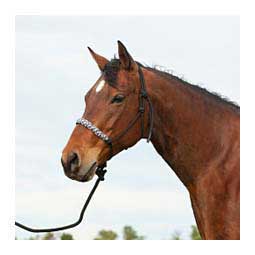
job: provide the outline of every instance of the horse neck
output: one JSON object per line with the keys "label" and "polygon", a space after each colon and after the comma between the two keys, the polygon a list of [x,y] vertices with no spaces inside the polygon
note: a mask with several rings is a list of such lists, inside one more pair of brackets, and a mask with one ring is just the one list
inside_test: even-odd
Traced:
{"label": "horse neck", "polygon": [[222,125],[222,121],[225,119],[223,115],[231,111],[218,104],[207,96],[203,95],[181,81],[171,76],[167,77],[160,75],[156,72],[148,70],[144,70],[147,89],[153,104],[154,112],[154,123],[152,139],[152,143],[157,151],[174,171],[187,188],[194,184],[198,178],[204,174],[210,161],[214,159],[221,152],[222,143],[219,134],[226,125]]}

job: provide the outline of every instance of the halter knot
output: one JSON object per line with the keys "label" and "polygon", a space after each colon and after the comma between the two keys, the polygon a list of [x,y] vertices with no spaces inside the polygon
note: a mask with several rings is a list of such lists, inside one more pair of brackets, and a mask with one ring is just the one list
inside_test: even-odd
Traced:
{"label": "halter knot", "polygon": [[141,97],[142,97],[146,99],[147,99],[148,95],[146,90],[142,89],[140,93]]}
{"label": "halter knot", "polygon": [[96,174],[100,180],[100,181],[104,181],[104,179],[105,181],[104,176],[107,171],[108,170],[103,169],[103,167],[98,167],[96,171]]}

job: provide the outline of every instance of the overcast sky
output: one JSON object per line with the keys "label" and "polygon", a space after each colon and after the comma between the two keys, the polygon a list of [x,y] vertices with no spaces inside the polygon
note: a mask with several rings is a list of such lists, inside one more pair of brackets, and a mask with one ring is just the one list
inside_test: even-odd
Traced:
{"label": "overcast sky", "polygon": [[[194,84],[199,84],[211,91],[216,91],[239,103],[240,98],[239,87],[239,17],[173,16],[87,16],[17,16],[16,21],[16,219],[33,227],[52,227],[73,222],[77,219],[84,201],[94,182],[80,183],[71,180],[64,176],[60,161],[62,151],[75,125],[76,119],[80,117],[84,109],[84,95],[99,77],[99,70],[85,47],[89,46],[98,53],[110,59],[117,51],[117,40],[121,40],[135,59],[140,62],[151,65],[161,65]],[[173,172],[156,152],[151,144],[141,141],[135,147],[116,156],[108,163],[108,171],[105,182],[101,183],[87,211],[84,222],[78,227],[67,232],[72,233],[76,239],[92,239],[100,229],[111,229],[120,233],[123,225],[132,225],[141,235],[145,235],[148,239],[168,239],[175,230],[180,231],[183,238],[188,238],[189,226],[195,223],[187,191]],[[16,236],[20,238],[28,237],[33,234],[17,229]]]}

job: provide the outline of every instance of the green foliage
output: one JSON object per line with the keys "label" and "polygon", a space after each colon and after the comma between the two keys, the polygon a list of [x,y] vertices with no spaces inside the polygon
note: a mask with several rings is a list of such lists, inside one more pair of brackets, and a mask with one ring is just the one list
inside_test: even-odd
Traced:
{"label": "green foliage", "polygon": [[171,239],[172,240],[181,240],[181,236],[180,238],[181,233],[177,231],[176,231],[172,234]]}
{"label": "green foliage", "polygon": [[42,240],[56,240],[56,239],[53,233],[49,232],[50,233],[46,233],[42,238]]}
{"label": "green foliage", "polygon": [[[202,240],[202,239],[199,233],[198,229],[196,225],[192,225],[191,227],[190,238],[192,240]],[[181,236],[180,232],[176,231],[172,234],[171,239],[172,240],[181,240]]]}
{"label": "green foliage", "polygon": [[[130,226],[124,226],[123,231],[123,240],[143,240],[144,238],[144,236],[139,236],[135,230]],[[111,230],[100,230],[96,238],[93,239],[95,240],[116,240],[118,237],[117,233]]]}
{"label": "green foliage", "polygon": [[107,230],[102,230],[97,234],[99,235],[95,238],[93,239],[96,240],[116,240],[118,236],[117,233],[113,232],[115,231]]}
{"label": "green foliage", "polygon": [[123,231],[123,239],[126,240],[144,240],[144,236],[138,236],[137,232],[130,226],[124,226]]}
{"label": "green foliage", "polygon": [[[67,233],[62,233],[59,237],[58,234],[56,238],[53,233],[46,233],[46,234],[42,236],[38,235],[30,237],[28,240],[58,240],[56,239],[65,240],[74,240],[73,236],[71,234]],[[143,236],[138,235],[136,230],[131,226],[128,225],[123,227],[123,231],[122,232],[123,236],[123,240],[143,240],[146,238]],[[111,230],[100,230],[98,234],[94,239],[95,240],[115,240],[118,238],[118,234],[115,232]],[[193,240],[200,240],[202,239],[199,233],[197,226],[193,225],[191,226],[190,239]],[[175,231],[171,236],[171,240],[181,240],[181,234],[179,231]],[[16,238],[15,236],[15,240],[18,240],[17,236]]]}
{"label": "green foliage", "polygon": [[66,233],[62,233],[62,235],[60,236],[54,236],[54,233],[49,232],[42,236],[40,235],[32,236],[27,239],[30,240],[59,240],[57,239],[62,240],[74,240],[73,236],[70,234]]}
{"label": "green foliage", "polygon": [[38,235],[30,237],[29,236],[28,240],[40,240],[40,236]]}
{"label": "green foliage", "polygon": [[197,226],[193,225],[191,226],[192,232],[191,230],[190,238],[193,240],[202,240],[202,239],[198,230]]}
{"label": "green foliage", "polygon": [[72,235],[67,233],[63,233],[60,237],[60,240],[74,240],[74,239]]}

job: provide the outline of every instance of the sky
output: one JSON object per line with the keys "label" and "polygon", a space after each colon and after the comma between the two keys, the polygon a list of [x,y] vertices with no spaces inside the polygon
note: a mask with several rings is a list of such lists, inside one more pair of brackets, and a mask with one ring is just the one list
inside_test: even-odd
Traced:
{"label": "sky", "polygon": [[[16,16],[16,52],[15,56],[16,82],[15,96],[16,100],[16,151],[15,155],[16,167],[16,185],[15,189],[16,220],[33,227],[53,227],[71,223],[77,219],[84,202],[95,181],[81,183],[68,179],[64,174],[60,163],[61,153],[75,125],[75,121],[81,116],[84,110],[84,96],[100,75],[98,68],[87,50],[87,46],[110,60],[117,52],[117,40],[122,40],[134,59],[144,64],[162,66],[189,82],[219,93],[238,103],[240,102],[240,90],[239,86],[240,74],[239,67],[240,63],[239,18],[234,16]],[[110,229],[120,233],[124,225],[132,225],[140,234],[150,239],[169,239],[175,231],[180,232],[182,237],[187,240],[191,225],[195,223],[187,190],[169,167],[151,145],[142,140],[131,149],[117,155],[109,163],[105,181],[101,183],[87,210],[84,222],[76,228],[67,232],[72,233],[76,239],[93,239],[100,229]],[[16,228],[16,237],[27,238],[34,234]]]}

